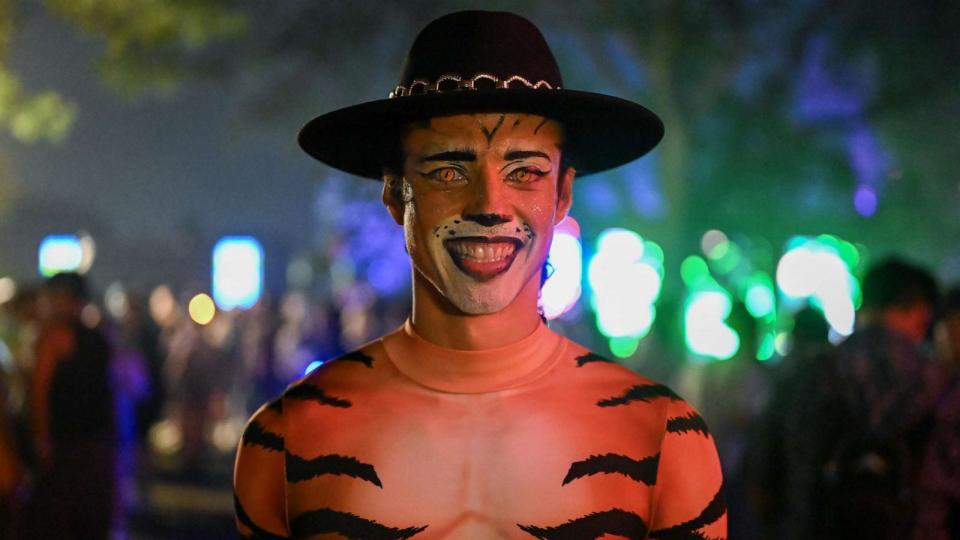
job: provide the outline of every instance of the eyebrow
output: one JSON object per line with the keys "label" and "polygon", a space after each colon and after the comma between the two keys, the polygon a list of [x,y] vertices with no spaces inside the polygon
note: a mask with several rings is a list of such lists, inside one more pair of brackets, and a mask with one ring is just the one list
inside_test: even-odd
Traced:
{"label": "eyebrow", "polygon": [[546,153],[539,151],[534,151],[516,150],[514,151],[509,151],[504,155],[504,159],[508,161],[534,157],[538,157],[543,158],[552,163],[552,161]]}
{"label": "eyebrow", "polygon": [[477,157],[473,151],[465,150],[455,150],[451,151],[445,151],[425,156],[418,159],[419,163],[434,161],[467,161],[471,162],[476,161]]}

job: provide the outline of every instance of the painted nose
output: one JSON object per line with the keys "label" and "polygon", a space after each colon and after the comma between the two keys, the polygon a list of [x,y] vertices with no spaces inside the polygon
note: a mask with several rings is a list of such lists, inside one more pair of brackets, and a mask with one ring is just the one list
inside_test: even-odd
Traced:
{"label": "painted nose", "polygon": [[485,171],[474,185],[471,200],[465,209],[462,216],[465,221],[470,221],[488,227],[509,222],[513,219],[504,190],[506,188],[496,171]]}

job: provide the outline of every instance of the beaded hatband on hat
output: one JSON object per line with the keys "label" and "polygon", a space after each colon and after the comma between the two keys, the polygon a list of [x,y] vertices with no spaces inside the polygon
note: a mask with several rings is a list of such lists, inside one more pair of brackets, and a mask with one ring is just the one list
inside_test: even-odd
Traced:
{"label": "beaded hatband on hat", "polygon": [[652,149],[663,136],[663,125],[656,115],[639,104],[611,96],[565,89],[558,66],[541,32],[528,19],[506,12],[464,11],[441,17],[428,24],[417,36],[405,60],[398,82],[387,98],[336,110],[313,119],[300,130],[298,141],[306,152],[327,165],[363,177],[380,179],[384,168],[397,162],[400,138],[404,128],[413,121],[456,114],[493,112],[534,114],[557,120],[565,129],[564,156],[577,170],[578,177],[609,169],[631,161]]}
{"label": "beaded hatband on hat", "polygon": [[409,88],[399,85],[387,97],[394,98],[436,92],[442,92],[462,90],[475,90],[481,87],[486,80],[490,82],[490,88],[503,89],[525,87],[531,89],[555,89],[547,81],[541,80],[536,83],[532,83],[520,75],[514,75],[502,80],[496,76],[488,73],[479,73],[469,78],[464,78],[456,74],[446,74],[442,75],[432,82],[424,79],[416,79],[410,83]]}

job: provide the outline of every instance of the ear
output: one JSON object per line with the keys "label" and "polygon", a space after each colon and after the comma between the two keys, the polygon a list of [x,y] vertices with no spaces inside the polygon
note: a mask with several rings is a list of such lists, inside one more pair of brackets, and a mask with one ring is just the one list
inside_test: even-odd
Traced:
{"label": "ear", "polygon": [[555,217],[555,225],[564,219],[567,215],[572,204],[572,184],[577,171],[571,166],[566,168],[558,179],[557,188],[557,211]]}
{"label": "ear", "polygon": [[404,219],[404,205],[402,201],[397,199],[394,195],[398,190],[397,187],[403,180],[399,175],[387,172],[384,172],[382,176],[383,181],[382,198],[383,203],[394,220],[399,225],[403,225]]}

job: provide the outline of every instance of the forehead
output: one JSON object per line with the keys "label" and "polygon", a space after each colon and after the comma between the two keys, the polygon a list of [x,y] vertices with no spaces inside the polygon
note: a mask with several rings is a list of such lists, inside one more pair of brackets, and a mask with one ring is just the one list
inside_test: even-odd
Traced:
{"label": "forehead", "polygon": [[412,123],[406,127],[402,140],[403,148],[409,152],[426,151],[454,146],[461,148],[481,149],[496,146],[525,146],[559,150],[563,141],[563,128],[558,122],[538,115],[519,113],[478,113],[436,117]]}

